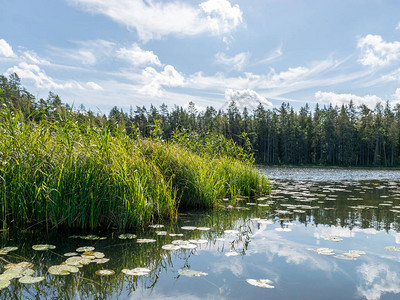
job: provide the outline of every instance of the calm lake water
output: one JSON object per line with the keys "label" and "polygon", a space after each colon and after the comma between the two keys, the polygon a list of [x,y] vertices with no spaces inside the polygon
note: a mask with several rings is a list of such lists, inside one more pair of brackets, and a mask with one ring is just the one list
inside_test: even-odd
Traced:
{"label": "calm lake water", "polygon": [[[269,177],[274,187],[271,196],[254,199],[239,199],[237,207],[232,207],[230,201],[224,201],[224,207],[213,211],[192,212],[181,214],[177,224],[166,224],[161,228],[149,228],[142,232],[129,232],[138,236],[132,239],[120,239],[120,232],[63,233],[28,230],[2,235],[1,247],[15,246],[19,249],[1,255],[0,267],[3,273],[8,262],[19,263],[24,261],[33,263],[33,277],[45,277],[42,281],[35,283],[22,283],[16,278],[10,280],[10,285],[0,290],[0,299],[168,299],[400,299],[400,235],[399,231],[400,203],[400,171],[334,169],[325,168],[259,168]],[[85,246],[95,247],[94,251],[103,253],[110,261],[102,263],[93,262],[95,254],[90,252],[85,265],[79,266],[78,272],[67,275],[55,275],[48,273],[51,265],[59,265],[69,258],[63,255]],[[57,248],[41,251],[31,250],[35,244],[51,244]],[[133,268],[146,268],[150,271],[145,275],[128,275]],[[115,274],[108,276],[96,275],[96,271],[103,269],[113,270]],[[7,284],[7,275],[0,275],[0,286]],[[269,279],[260,283],[265,287],[256,286],[260,279]],[[152,243],[138,243],[150,238]],[[94,233],[97,237],[86,236]]]}

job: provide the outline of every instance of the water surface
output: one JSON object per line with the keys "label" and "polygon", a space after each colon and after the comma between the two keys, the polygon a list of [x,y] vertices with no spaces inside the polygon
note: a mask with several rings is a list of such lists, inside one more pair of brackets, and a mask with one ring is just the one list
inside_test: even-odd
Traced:
{"label": "water surface", "polygon": [[[266,168],[260,170],[270,177],[274,187],[271,196],[254,199],[239,198],[235,207],[230,200],[223,201],[223,208],[210,211],[188,212],[181,214],[177,224],[167,224],[162,228],[148,228],[144,231],[132,232],[138,236],[132,239],[119,239],[120,232],[114,231],[75,233],[45,232],[41,230],[27,230],[5,234],[1,240],[1,246],[18,246],[17,250],[1,256],[0,266],[6,266],[5,260],[14,263],[25,261],[34,263],[34,276],[44,276],[44,280],[35,284],[23,284],[12,278],[10,286],[0,290],[0,299],[24,298],[29,299],[41,298],[84,299],[330,299],[398,299],[400,295],[400,250],[400,237],[398,223],[400,212],[400,171],[300,168]],[[50,266],[60,264],[68,258],[62,254],[74,251],[81,246],[92,246],[111,260],[102,264],[90,263],[79,268],[79,272],[68,275],[53,275],[48,272]],[[163,246],[177,240],[190,241],[196,249],[163,250]],[[131,276],[124,274],[121,270],[142,267],[150,269],[149,275]],[[249,279],[269,279],[273,288],[264,288],[249,284]],[[31,249],[34,244],[53,244],[56,249],[45,251],[35,251]],[[112,269],[116,274],[109,276],[99,276],[94,273],[102,269]],[[91,233],[107,239],[90,240],[79,238]],[[189,277],[184,275],[187,270],[201,272],[196,276]],[[138,239],[155,239],[154,243],[138,243]],[[349,250],[357,250],[358,257],[348,256]]]}

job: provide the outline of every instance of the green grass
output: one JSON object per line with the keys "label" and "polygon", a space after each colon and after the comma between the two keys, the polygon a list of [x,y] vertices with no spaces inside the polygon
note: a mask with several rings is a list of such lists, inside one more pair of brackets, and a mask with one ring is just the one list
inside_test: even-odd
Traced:
{"label": "green grass", "polygon": [[[213,136],[203,140],[198,137],[189,137],[185,142],[177,136],[173,141],[165,142],[155,139],[130,138],[123,131],[111,130],[106,126],[99,128],[86,123],[80,124],[74,118],[73,113],[67,113],[51,120],[36,122],[20,120],[19,115],[4,108],[0,108],[0,193],[1,219],[3,227],[16,226],[24,227],[30,224],[42,224],[48,228],[61,227],[71,227],[94,228],[99,226],[108,227],[115,226],[119,228],[139,227],[154,222],[176,219],[178,208],[210,208],[216,206],[222,197],[230,197],[234,199],[239,195],[252,195],[269,192],[269,185],[266,179],[253,168],[251,159],[243,155],[244,151],[227,140],[219,141]],[[214,140],[214,150],[208,145]]]}

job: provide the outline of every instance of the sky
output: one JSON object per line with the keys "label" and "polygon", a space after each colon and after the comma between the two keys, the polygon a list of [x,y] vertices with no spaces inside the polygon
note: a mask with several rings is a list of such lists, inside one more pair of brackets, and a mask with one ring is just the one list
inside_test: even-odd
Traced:
{"label": "sky", "polygon": [[191,100],[200,111],[209,106],[219,109],[234,99],[239,106],[256,107],[260,102],[267,108],[276,108],[286,101],[297,110],[307,103],[313,108],[317,102],[321,105],[343,105],[352,100],[356,105],[365,104],[372,108],[378,103],[389,101],[392,106],[400,102],[400,0],[174,0],[12,0],[0,0],[1,13],[0,24],[0,74],[8,76],[14,72],[18,74],[24,87],[36,97],[46,99],[49,91],[59,94],[63,102],[77,107],[82,104],[88,109],[105,113],[115,106],[127,110],[131,107],[167,104],[171,109],[176,105],[187,107]]}

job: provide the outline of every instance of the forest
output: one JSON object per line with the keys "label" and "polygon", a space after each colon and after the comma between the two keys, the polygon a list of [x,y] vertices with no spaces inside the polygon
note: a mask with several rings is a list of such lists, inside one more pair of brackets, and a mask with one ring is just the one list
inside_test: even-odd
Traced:
{"label": "forest", "polygon": [[19,112],[23,117],[32,119],[51,118],[53,113],[72,110],[77,122],[87,122],[100,127],[106,125],[113,130],[125,131],[128,136],[140,135],[144,137],[156,136],[164,140],[170,140],[176,132],[183,131],[201,136],[220,135],[232,140],[241,147],[252,150],[257,163],[276,165],[317,165],[394,167],[400,165],[400,103],[393,108],[388,101],[384,104],[378,103],[373,109],[364,104],[357,106],[351,101],[348,105],[336,106],[317,105],[313,108],[306,104],[297,111],[288,103],[284,103],[279,107],[267,110],[261,103],[254,109],[239,109],[235,102],[230,102],[226,110],[209,107],[199,112],[191,101],[186,109],[180,106],[168,107],[165,103],[158,107],[151,105],[147,107],[132,106],[128,112],[115,106],[107,114],[86,110],[83,105],[73,108],[63,102],[57,94],[50,92],[47,99],[37,99],[23,87],[17,74],[11,74],[8,78],[0,75],[0,88],[3,92],[1,96],[9,108]]}

